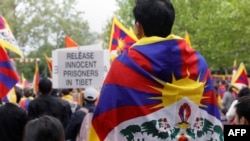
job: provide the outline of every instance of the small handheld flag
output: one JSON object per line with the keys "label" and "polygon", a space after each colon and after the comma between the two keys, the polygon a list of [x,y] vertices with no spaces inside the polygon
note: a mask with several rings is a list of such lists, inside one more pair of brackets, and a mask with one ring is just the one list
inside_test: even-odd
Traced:
{"label": "small handheld flag", "polygon": [[35,70],[33,80],[33,91],[34,93],[38,92],[38,88],[39,78],[39,69],[37,61],[36,63]]}
{"label": "small handheld flag", "polygon": [[46,55],[48,54],[44,54],[45,56],[46,61],[47,65],[48,68],[50,73],[50,77],[52,78],[52,63],[51,59]]}
{"label": "small handheld flag", "polygon": [[110,38],[109,49],[111,56],[110,56],[112,61],[118,54],[119,54],[124,51],[128,50],[128,48],[132,46],[138,39],[137,38],[133,33],[131,29],[130,30],[125,27],[125,26],[120,23],[116,17],[114,17],[112,23]]}
{"label": "small handheld flag", "polygon": [[66,35],[65,38],[65,44],[66,48],[77,47],[79,46],[73,39]]}
{"label": "small handheld flag", "polygon": [[11,63],[11,62],[4,48],[0,47],[0,89],[1,93],[0,94],[0,98],[4,98],[11,89],[15,86],[19,79],[19,78]]}
{"label": "small handheld flag", "polygon": [[241,89],[243,87],[249,87],[249,83],[248,78],[247,71],[243,62],[242,61],[236,73],[232,79],[231,84],[231,85],[237,87],[235,88]]}
{"label": "small handheld flag", "polygon": [[17,46],[17,42],[9,26],[4,17],[0,15],[0,45],[5,48],[17,54],[22,57],[23,57],[23,52],[20,50],[18,44]]}

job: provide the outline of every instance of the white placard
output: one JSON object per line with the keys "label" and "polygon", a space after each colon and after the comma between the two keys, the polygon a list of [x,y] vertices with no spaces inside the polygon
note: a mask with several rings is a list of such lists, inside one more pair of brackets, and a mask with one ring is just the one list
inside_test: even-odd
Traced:
{"label": "white placard", "polygon": [[53,88],[85,88],[89,86],[100,87],[101,87],[104,79],[104,58],[103,54],[104,54],[103,50],[88,50],[80,48],[70,48],[66,49],[58,49],[53,51],[52,54],[52,58],[53,62],[52,65],[52,69],[53,75],[52,73]]}

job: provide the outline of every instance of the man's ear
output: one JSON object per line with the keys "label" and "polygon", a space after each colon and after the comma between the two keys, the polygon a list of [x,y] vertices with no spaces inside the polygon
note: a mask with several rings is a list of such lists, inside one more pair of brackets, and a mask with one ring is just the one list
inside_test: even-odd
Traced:
{"label": "man's ear", "polygon": [[142,26],[139,22],[135,22],[135,33],[138,39],[142,39],[140,38],[144,37],[144,31]]}
{"label": "man's ear", "polygon": [[239,119],[241,120],[239,121],[241,125],[248,125],[249,124],[247,119],[243,116]]}

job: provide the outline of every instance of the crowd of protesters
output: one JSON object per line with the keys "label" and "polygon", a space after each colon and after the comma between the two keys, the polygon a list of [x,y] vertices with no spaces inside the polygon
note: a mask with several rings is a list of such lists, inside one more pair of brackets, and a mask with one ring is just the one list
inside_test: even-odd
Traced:
{"label": "crowd of protesters", "polygon": [[229,81],[223,80],[215,80],[215,89],[220,107],[221,109],[221,118],[225,126],[226,125],[248,125],[250,121],[250,114],[249,110],[250,106],[250,91],[249,87],[243,85],[239,86],[233,85]]}
{"label": "crowd of protesters", "polygon": [[[87,88],[79,90],[75,89],[65,89],[57,90],[52,88],[52,81],[47,78],[42,78],[39,83],[39,93],[34,93],[32,88],[27,87],[27,88],[22,89],[18,87],[15,88],[15,101],[9,102],[2,102],[0,108],[0,141],[66,141],[75,141],[75,139],[85,115],[80,109],[83,107],[85,107],[93,111],[95,107],[95,103],[98,97],[99,92],[96,88],[92,87]],[[89,96],[85,97],[84,95]]]}

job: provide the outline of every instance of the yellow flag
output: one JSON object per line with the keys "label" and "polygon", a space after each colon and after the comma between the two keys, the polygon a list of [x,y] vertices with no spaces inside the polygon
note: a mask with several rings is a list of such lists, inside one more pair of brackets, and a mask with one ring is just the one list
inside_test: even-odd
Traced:
{"label": "yellow flag", "polygon": [[190,38],[188,33],[189,32],[185,31],[185,37],[184,37],[186,41],[190,48],[191,46],[192,48]]}

